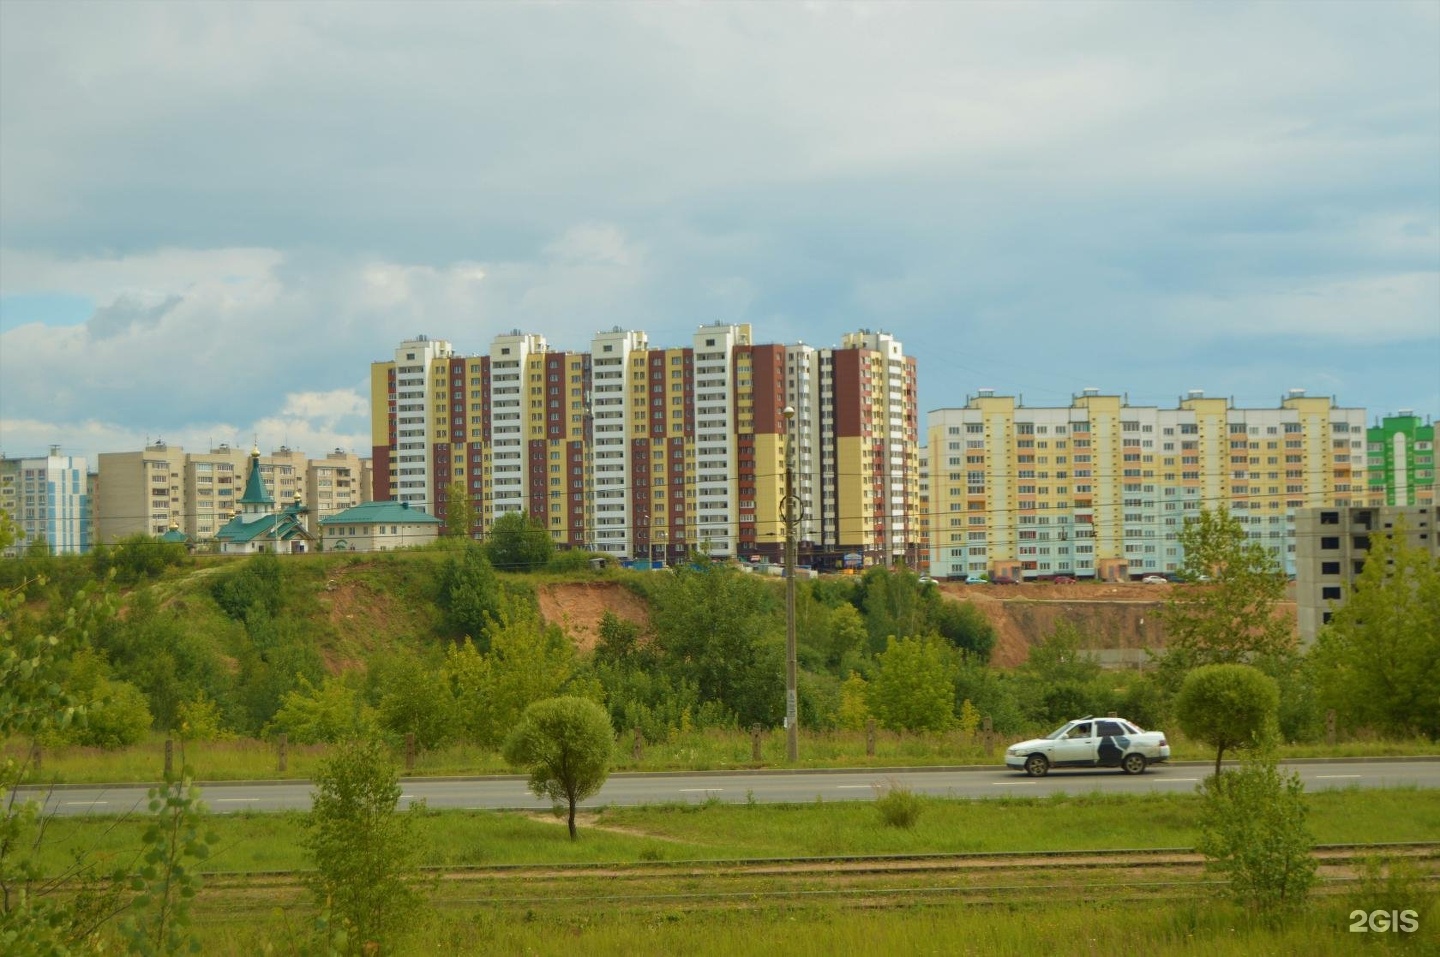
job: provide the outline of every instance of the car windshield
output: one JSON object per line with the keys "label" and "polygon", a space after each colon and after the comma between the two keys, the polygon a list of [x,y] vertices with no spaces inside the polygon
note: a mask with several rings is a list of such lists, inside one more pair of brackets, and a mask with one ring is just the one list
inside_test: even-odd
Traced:
{"label": "car windshield", "polygon": [[1068,722],[1045,737],[1048,739],[1054,740],[1063,739],[1066,735],[1066,733],[1071,727],[1073,722]]}

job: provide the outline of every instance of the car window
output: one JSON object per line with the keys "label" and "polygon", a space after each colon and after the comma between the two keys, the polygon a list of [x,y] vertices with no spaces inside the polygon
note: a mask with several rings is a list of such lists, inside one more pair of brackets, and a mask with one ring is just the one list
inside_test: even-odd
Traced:
{"label": "car window", "polygon": [[1067,737],[1067,731],[1070,727],[1069,723],[1067,723],[1046,736],[1048,739],[1055,740]]}
{"label": "car window", "polygon": [[1103,737],[1116,736],[1122,736],[1126,734],[1124,729],[1119,722],[1111,721],[1100,721],[1098,724],[1097,736]]}
{"label": "car window", "polygon": [[1083,738],[1087,738],[1091,736],[1091,724],[1087,722],[1083,724],[1077,725],[1070,731],[1067,737],[1072,739]]}
{"label": "car window", "polygon": [[1139,734],[1143,733],[1139,727],[1129,722],[1121,721],[1120,724],[1125,731],[1130,734]]}

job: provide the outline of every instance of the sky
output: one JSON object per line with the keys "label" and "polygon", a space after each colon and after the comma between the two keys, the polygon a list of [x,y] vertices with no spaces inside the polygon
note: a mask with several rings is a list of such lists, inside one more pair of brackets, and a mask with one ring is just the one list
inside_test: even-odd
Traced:
{"label": "sky", "polygon": [[221,443],[369,454],[369,366],[422,332],[474,355],[511,329],[543,334],[553,348],[584,351],[598,329],[641,328],[654,346],[686,346],[701,323],[750,322],[756,341],[834,345],[857,328],[892,332],[919,361],[920,413],[961,405],[983,387],[1036,406],[1066,405],[1084,387],[1167,408],[1192,388],[1246,407],[1275,407],[1292,387],[1379,415],[1440,415],[1440,3],[1361,2],[493,3],[88,3],[0,0],[0,454],[18,456],[129,451],[158,440],[199,452]]}

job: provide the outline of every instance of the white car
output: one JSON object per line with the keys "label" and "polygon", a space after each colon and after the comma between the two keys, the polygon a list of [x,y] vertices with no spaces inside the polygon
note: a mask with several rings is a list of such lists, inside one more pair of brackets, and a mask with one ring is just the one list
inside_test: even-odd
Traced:
{"label": "white car", "polygon": [[1169,580],[1163,576],[1157,575],[1148,575],[1142,578],[1142,583],[1147,584],[1168,584]]}
{"label": "white car", "polygon": [[1021,742],[1006,749],[1006,765],[1035,777],[1045,776],[1052,767],[1118,767],[1126,774],[1142,774],[1149,765],[1168,760],[1171,752],[1163,732],[1143,730],[1124,719],[1087,717],[1069,722],[1045,737]]}

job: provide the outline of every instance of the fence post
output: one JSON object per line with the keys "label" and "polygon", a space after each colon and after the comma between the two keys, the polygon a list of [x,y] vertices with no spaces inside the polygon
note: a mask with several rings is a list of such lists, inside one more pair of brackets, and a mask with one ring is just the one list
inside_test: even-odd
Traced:
{"label": "fence post", "polygon": [[872,717],[867,720],[866,729],[866,757],[874,757],[876,752],[876,720]]}
{"label": "fence post", "polygon": [[643,735],[640,727],[635,727],[633,740],[632,755],[634,761],[639,762],[643,759]]}
{"label": "fence post", "polygon": [[164,743],[164,779],[167,783],[173,778],[173,740],[167,737]]}
{"label": "fence post", "polygon": [[993,755],[994,745],[993,718],[987,715],[983,717],[982,721],[984,754],[988,757]]}
{"label": "fence post", "polygon": [[754,723],[751,728],[752,736],[752,762],[759,763],[762,759],[762,726],[758,723]]}
{"label": "fence post", "polygon": [[35,773],[41,772],[42,767],[42,756],[41,747],[37,740],[31,744],[30,757],[30,762]]}
{"label": "fence post", "polygon": [[415,735],[412,731],[405,734],[405,769],[407,773],[413,771],[414,767],[416,754]]}
{"label": "fence post", "polygon": [[282,773],[286,772],[288,760],[288,737],[286,733],[282,732],[277,736],[278,758],[278,771]]}
{"label": "fence post", "polygon": [[1337,717],[1335,709],[1328,709],[1325,716],[1326,728],[1326,738],[1327,744],[1332,746],[1336,744],[1337,736]]}

